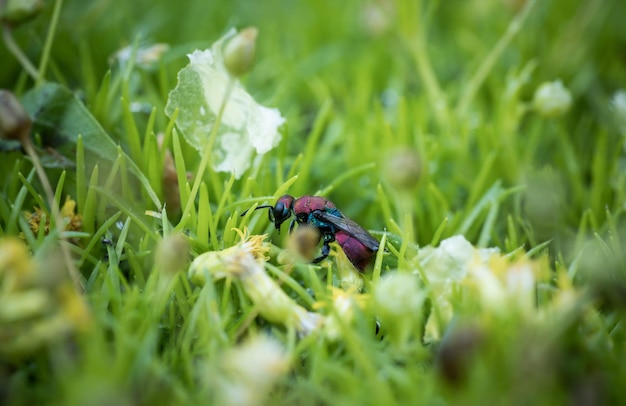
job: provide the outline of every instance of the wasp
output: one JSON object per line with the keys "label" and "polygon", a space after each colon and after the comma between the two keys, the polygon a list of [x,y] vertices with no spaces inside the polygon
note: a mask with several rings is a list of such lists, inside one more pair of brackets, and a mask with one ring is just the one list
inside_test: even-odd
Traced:
{"label": "wasp", "polygon": [[[279,232],[281,225],[293,215],[289,228],[289,233],[293,230],[295,223],[308,225],[318,230],[320,234],[319,240],[323,240],[321,254],[311,262],[318,263],[327,258],[330,252],[330,243],[336,241],[342,249],[352,264],[358,269],[363,272],[373,256],[379,250],[379,242],[357,223],[343,215],[335,205],[327,199],[317,196],[303,196],[298,198],[288,195],[284,195],[278,199],[275,205],[264,205],[256,207],[255,210],[268,209],[269,218]],[[246,214],[248,209],[242,215]]]}

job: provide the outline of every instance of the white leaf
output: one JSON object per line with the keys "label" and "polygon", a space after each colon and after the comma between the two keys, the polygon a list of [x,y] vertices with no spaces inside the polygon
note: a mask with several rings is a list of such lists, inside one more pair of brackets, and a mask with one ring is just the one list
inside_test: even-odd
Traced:
{"label": "white leaf", "polygon": [[190,63],[178,73],[178,85],[170,92],[165,110],[169,117],[178,109],[176,124],[189,144],[203,154],[231,81],[235,81],[222,116],[215,143],[213,144],[211,161],[214,170],[234,174],[238,179],[250,167],[255,151],[258,155],[266,153],[279,144],[281,137],[278,129],[285,121],[278,110],[260,105],[248,94],[239,81],[229,75],[223,63],[222,49],[225,42],[236,34],[234,28],[213,44],[212,48],[203,51],[197,50],[188,55]]}

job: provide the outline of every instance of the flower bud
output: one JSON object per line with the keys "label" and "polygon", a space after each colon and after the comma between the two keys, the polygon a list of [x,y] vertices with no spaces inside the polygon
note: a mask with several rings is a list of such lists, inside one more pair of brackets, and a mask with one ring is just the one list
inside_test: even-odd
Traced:
{"label": "flower bud", "polygon": [[463,383],[467,376],[473,356],[479,351],[485,340],[485,334],[480,326],[467,322],[450,325],[437,351],[436,358],[436,363],[437,369],[442,379],[449,384],[455,386]]}
{"label": "flower bud", "polygon": [[169,45],[164,43],[157,43],[152,45],[136,48],[132,45],[127,46],[111,55],[109,58],[109,63],[112,64],[116,61],[122,66],[126,66],[131,60],[134,57],[133,63],[138,67],[146,69],[151,68],[157,65],[164,53],[169,50]]}
{"label": "flower bud", "polygon": [[[235,231],[239,232],[242,240],[239,244],[219,251],[210,251],[200,255],[192,262],[188,272],[189,277],[192,282],[198,285],[204,285],[206,276],[205,272],[217,279],[229,277],[239,277],[255,271],[257,265],[262,267],[269,249],[264,243],[266,235],[257,235],[249,236],[246,229],[245,233],[235,229]],[[254,262],[254,268],[250,270],[251,262]]]}
{"label": "flower bud", "polygon": [[571,94],[567,88],[565,88],[560,80],[557,80],[553,82],[546,82],[540,85],[534,94],[533,103],[535,110],[541,115],[545,117],[556,117],[562,115],[568,111],[572,103],[572,98]]}
{"label": "flower bud", "polygon": [[157,244],[157,248],[155,254],[155,264],[159,269],[172,275],[174,275],[185,268],[188,265],[189,257],[188,251],[189,249],[187,241],[182,234],[173,234],[166,237]]}
{"label": "flower bud", "polygon": [[408,191],[412,189],[418,184],[422,170],[422,161],[415,150],[407,148],[399,148],[388,153],[384,165],[385,176],[391,185],[397,190],[401,191],[405,190]]}
{"label": "flower bud", "polygon": [[43,9],[45,5],[42,0],[8,0],[5,2],[0,3],[0,21],[9,23],[14,25],[23,22],[27,21],[37,16]]}
{"label": "flower bud", "polygon": [[287,246],[289,252],[298,255],[306,261],[310,261],[315,257],[321,237],[319,230],[315,227],[304,224],[301,224],[294,232],[289,235]]}
{"label": "flower bud", "polygon": [[226,45],[223,53],[225,66],[232,76],[238,77],[248,72],[254,64],[256,49],[256,40],[258,33],[257,27],[248,27],[233,37]]}
{"label": "flower bud", "polygon": [[421,322],[422,314],[422,306],[426,298],[425,292],[419,285],[417,276],[413,274],[395,272],[388,274],[380,280],[374,291],[374,300],[376,308],[376,312],[379,317],[383,328],[396,346],[401,347],[408,342],[412,335],[416,334]]}
{"label": "flower bud", "polygon": [[6,139],[18,141],[22,143],[27,140],[30,132],[31,124],[31,119],[21,104],[11,92],[6,90],[0,90],[0,136]]}

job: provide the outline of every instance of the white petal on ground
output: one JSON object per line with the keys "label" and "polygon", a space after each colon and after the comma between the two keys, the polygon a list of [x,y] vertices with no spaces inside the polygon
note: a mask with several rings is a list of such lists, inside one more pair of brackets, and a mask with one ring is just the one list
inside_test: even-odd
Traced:
{"label": "white petal on ground", "polygon": [[[237,33],[232,29],[209,49],[203,51],[197,50],[188,55],[190,63],[178,73],[178,85],[170,92],[165,111],[170,116],[178,109],[176,124],[189,144],[202,153],[205,147],[226,93],[232,79],[223,64],[222,48],[225,42]],[[250,167],[254,153],[263,154],[277,146],[281,138],[278,129],[285,121],[277,109],[265,107],[257,103],[243,87],[240,82],[236,81],[223,113],[215,144],[214,143],[211,160],[214,170],[232,173],[238,178]]]}
{"label": "white petal on ground", "polygon": [[464,279],[468,272],[470,264],[477,259],[484,262],[488,260],[489,256],[499,253],[498,248],[481,249],[477,249],[461,235],[457,235],[441,241],[440,246],[436,248],[432,247],[424,247],[418,255],[418,260],[422,266],[426,269],[429,280],[434,283],[449,281],[460,281]]}

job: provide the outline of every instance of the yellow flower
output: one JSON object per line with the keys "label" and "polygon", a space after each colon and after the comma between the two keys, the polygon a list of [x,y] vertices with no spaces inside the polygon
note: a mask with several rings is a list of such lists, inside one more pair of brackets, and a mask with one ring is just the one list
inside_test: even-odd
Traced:
{"label": "yellow flower", "polygon": [[[350,291],[345,291],[337,288],[333,288],[332,293],[332,302],[329,304],[333,307],[328,313],[324,320],[324,326],[323,330],[326,337],[331,340],[337,340],[341,338],[341,325],[350,325],[354,319],[354,312],[357,306],[363,308],[365,300],[365,295],[359,294],[354,290]],[[314,307],[319,308],[329,303],[327,302],[317,302]]]}
{"label": "yellow flower", "polygon": [[47,312],[53,304],[53,300],[46,289],[38,288],[40,289],[31,289],[21,292],[8,293],[0,296],[0,323],[8,323],[39,316]]}
{"label": "yellow flower", "polygon": [[438,248],[427,247],[421,250],[418,258],[427,278],[434,310],[427,320],[424,337],[426,341],[438,341],[446,327],[456,314],[461,314],[468,309],[461,308],[467,305],[471,307],[478,303],[482,314],[504,317],[518,316],[525,317],[536,317],[536,282],[546,279],[549,266],[543,260],[533,260],[523,257],[512,259],[502,255],[497,249],[475,248],[462,236],[455,236],[442,241]]}
{"label": "yellow flower", "polygon": [[[64,204],[60,209],[61,216],[65,224],[64,229],[67,231],[79,231],[82,226],[82,216],[76,213],[76,202],[68,195]],[[50,219],[49,216],[45,214],[43,210],[38,207],[34,207],[34,213],[25,212],[24,215],[28,222],[33,233],[38,234],[42,220],[42,217],[45,217],[44,232],[47,236],[49,232]]]}
{"label": "yellow flower", "polygon": [[69,333],[83,330],[91,324],[91,317],[87,305],[65,273],[61,273],[63,279],[59,279],[56,270],[62,263],[54,258],[54,254],[45,258],[45,263],[38,263],[31,258],[24,243],[16,239],[0,240],[0,359],[17,359],[30,354],[52,343],[66,339]]}
{"label": "yellow flower", "polygon": [[70,280],[66,280],[57,287],[56,292],[56,297],[61,307],[62,313],[75,329],[83,331],[89,328],[92,323],[92,317],[84,298],[80,294],[79,295]]}
{"label": "yellow flower", "polygon": [[0,281],[2,281],[2,292],[8,292],[33,282],[35,267],[30,257],[27,247],[24,242],[15,238],[0,239]]}
{"label": "yellow flower", "polygon": [[483,309],[496,314],[508,314],[517,313],[529,315],[534,311],[536,299],[536,285],[541,267],[538,262],[523,258],[512,261],[502,256],[498,255],[491,257],[488,262],[476,263],[470,266],[470,274],[465,284],[478,293],[482,303]]}

